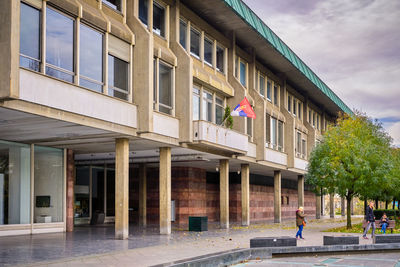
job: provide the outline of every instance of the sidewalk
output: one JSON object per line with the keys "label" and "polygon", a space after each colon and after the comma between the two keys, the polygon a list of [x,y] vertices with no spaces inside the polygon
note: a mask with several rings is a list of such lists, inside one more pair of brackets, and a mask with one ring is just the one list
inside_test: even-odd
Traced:
{"label": "sidewalk", "polygon": [[[147,235],[144,234],[141,238],[144,240],[151,238],[151,243],[142,242],[142,247],[138,247],[138,238],[130,237],[127,241],[109,240],[104,240],[104,242],[114,242],[120,246],[116,249],[110,250],[105,249],[89,256],[80,256],[81,254],[71,254],[70,257],[59,259],[55,261],[42,261],[38,262],[28,261],[31,263],[20,266],[49,266],[53,267],[60,266],[148,266],[165,263],[228,250],[249,247],[249,239],[261,236],[295,236],[296,230],[293,222],[285,222],[281,224],[254,224],[247,228],[236,225],[232,225],[229,230],[211,229],[206,232],[190,232],[182,230],[174,230],[171,236]],[[305,240],[299,240],[297,246],[316,246],[323,245],[323,235],[344,235],[341,233],[325,233],[320,231],[330,228],[345,225],[347,221],[342,217],[337,217],[334,219],[324,218],[320,220],[313,220],[308,223],[303,233]],[[41,246],[36,242],[32,247],[31,253],[41,253]],[[360,239],[360,244],[372,244],[372,239],[368,240]],[[352,223],[361,222],[362,217],[356,217],[352,218]],[[349,235],[362,236],[359,234],[345,234]],[[0,239],[0,245],[6,241]],[[100,240],[94,240],[91,242],[103,242]],[[0,256],[6,255],[1,250]],[[12,242],[13,237],[7,238]],[[7,266],[4,261],[0,264]],[[43,250],[47,249],[43,246]]]}

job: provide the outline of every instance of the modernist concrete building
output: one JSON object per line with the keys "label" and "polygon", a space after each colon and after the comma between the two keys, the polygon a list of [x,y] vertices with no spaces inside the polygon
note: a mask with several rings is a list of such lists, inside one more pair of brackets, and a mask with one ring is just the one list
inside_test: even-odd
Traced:
{"label": "modernist concrete building", "polygon": [[[115,237],[121,239],[128,237],[129,224],[160,224],[160,234],[171,234],[171,225],[188,225],[188,216],[207,216],[210,222],[218,222],[223,229],[233,222],[248,225],[253,222],[293,219],[298,206],[303,205],[308,216],[320,215],[320,200],[304,186],[304,176],[310,152],[339,111],[352,112],[241,0],[6,0],[0,2],[0,117],[0,235],[29,234],[72,230],[76,224],[88,224],[95,215],[105,214],[105,222],[115,223]],[[235,107],[245,96],[252,105],[258,118],[234,117],[233,130],[221,125],[225,107]]]}

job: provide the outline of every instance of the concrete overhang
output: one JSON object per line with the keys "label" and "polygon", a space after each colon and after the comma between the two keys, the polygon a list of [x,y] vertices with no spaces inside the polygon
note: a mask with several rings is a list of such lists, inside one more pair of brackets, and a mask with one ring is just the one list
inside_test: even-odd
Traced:
{"label": "concrete overhang", "polygon": [[191,9],[196,11],[197,14],[218,30],[228,36],[234,31],[236,38],[236,43],[245,50],[249,52],[254,51],[257,56],[257,60],[272,70],[273,72],[286,78],[287,82],[305,96],[318,105],[322,106],[324,111],[333,116],[337,116],[338,111],[343,111],[352,115],[351,109],[347,107],[339,97],[307,66],[301,60],[281,39],[266,26],[264,22],[240,0],[203,0],[199,1],[187,0],[181,0],[182,3]]}

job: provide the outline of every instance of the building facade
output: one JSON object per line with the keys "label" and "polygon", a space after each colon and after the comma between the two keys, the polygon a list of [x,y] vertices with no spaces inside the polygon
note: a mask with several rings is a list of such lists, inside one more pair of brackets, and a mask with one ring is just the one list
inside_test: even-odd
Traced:
{"label": "building facade", "polygon": [[[208,216],[209,221],[219,222],[222,228],[228,228],[230,222],[248,225],[252,222],[293,219],[298,206],[304,206],[306,214],[319,217],[322,203],[303,183],[310,151],[320,141],[324,132],[340,111],[352,112],[241,0],[10,0],[0,2],[0,55],[3,61],[0,71],[0,235],[25,234],[73,230],[74,224],[88,224],[93,217],[105,214],[105,222],[114,223],[116,239],[128,238],[128,224],[160,224],[160,234],[171,234],[171,225],[187,225],[189,216]],[[246,96],[256,113],[256,119],[233,117],[233,129],[222,126],[226,107],[234,108]]]}

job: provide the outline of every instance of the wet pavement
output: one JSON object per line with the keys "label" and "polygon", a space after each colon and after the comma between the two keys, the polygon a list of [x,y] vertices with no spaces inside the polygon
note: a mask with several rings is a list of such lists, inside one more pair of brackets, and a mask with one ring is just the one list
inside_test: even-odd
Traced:
{"label": "wet pavement", "polygon": [[[294,236],[296,231],[293,220],[279,224],[267,223],[253,224],[249,227],[243,227],[233,224],[229,230],[219,229],[218,224],[209,223],[209,232],[190,232],[185,229],[174,228],[170,236],[159,234],[158,227],[150,226],[144,228],[136,226],[130,226],[130,234],[128,240],[114,240],[114,225],[84,226],[75,227],[74,233],[57,233],[4,237],[0,237],[0,266],[20,265],[35,266],[119,266],[146,266],[164,263],[232,249],[249,248],[249,239],[258,236]],[[311,220],[304,231],[305,240],[299,240],[298,246],[322,245],[322,236],[335,233],[322,233],[321,230],[345,224],[345,219],[339,217],[335,219]],[[360,244],[369,244],[373,241],[360,239]],[[356,218],[353,220],[360,220],[363,218]]]}

